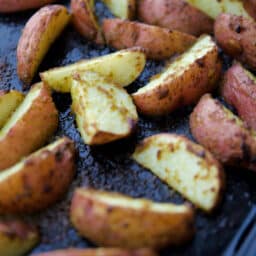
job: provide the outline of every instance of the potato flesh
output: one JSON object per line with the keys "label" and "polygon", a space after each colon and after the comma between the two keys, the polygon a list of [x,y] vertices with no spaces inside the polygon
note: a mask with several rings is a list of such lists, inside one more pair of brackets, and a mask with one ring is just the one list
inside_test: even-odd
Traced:
{"label": "potato flesh", "polygon": [[91,71],[96,72],[104,76],[108,79],[122,86],[126,86],[133,82],[140,74],[144,68],[146,62],[146,58],[144,53],[141,50],[129,49],[89,60],[80,61],[80,62],[63,67],[57,68],[41,73],[41,78],[53,89],[60,92],[70,92],[71,87],[72,73],[83,73],[87,71]]}
{"label": "potato flesh", "polygon": [[186,52],[178,59],[169,65],[167,69],[161,74],[154,79],[145,86],[139,89],[134,95],[146,92],[156,87],[160,87],[161,85],[165,83],[166,80],[170,79],[175,80],[176,77],[182,76],[182,74],[186,72],[187,69],[189,69],[190,65],[194,63],[196,60],[201,58],[211,51],[216,47],[215,43],[212,41],[210,36],[204,36],[196,43]]}
{"label": "potato flesh", "polygon": [[95,141],[98,134],[109,134],[110,137],[104,142],[109,142],[120,137],[124,137],[130,134],[138,118],[136,110],[131,98],[122,87],[119,86],[107,81],[95,73],[87,72],[82,77],[78,75],[78,78],[75,74],[71,90],[73,102],[73,109],[76,114],[77,125],[86,144],[101,144],[102,142]]}
{"label": "potato flesh", "polygon": [[[131,12],[130,14],[131,9],[130,8],[135,6],[135,4],[133,0],[118,0],[120,1],[112,0],[103,0],[103,1],[108,7],[113,14],[118,17],[124,19],[128,19],[132,17],[130,16],[133,16]],[[133,9],[132,11],[134,11]]]}
{"label": "potato flesh", "polygon": [[186,0],[186,2],[187,2],[193,6],[204,12],[214,19],[221,13],[228,13],[237,15],[241,15],[248,18],[252,18],[251,17],[245,9],[243,5],[243,1],[239,0],[220,0],[222,1],[216,0]]}
{"label": "potato flesh", "polygon": [[2,128],[5,123],[18,106],[22,101],[24,99],[24,95],[21,93],[17,91],[10,91],[10,92],[3,95],[1,96],[0,94],[0,128]]}
{"label": "potato flesh", "polygon": [[[134,160],[135,160],[143,166],[149,169],[161,179],[196,205],[207,211],[213,208],[218,200],[219,192],[220,188],[219,169],[216,165],[207,163],[207,160],[190,151],[185,141],[178,137],[162,136],[153,136],[146,140],[147,145],[142,148],[138,147],[133,155]],[[201,153],[204,154],[203,148],[201,148]]]}

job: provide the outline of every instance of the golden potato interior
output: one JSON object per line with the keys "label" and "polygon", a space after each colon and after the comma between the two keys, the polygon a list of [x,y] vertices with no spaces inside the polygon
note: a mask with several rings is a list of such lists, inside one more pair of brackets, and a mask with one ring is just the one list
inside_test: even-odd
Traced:
{"label": "golden potato interior", "polygon": [[106,77],[110,80],[121,85],[122,86],[126,86],[133,82],[140,74],[143,70],[146,62],[146,57],[142,50],[138,48],[134,48],[116,52],[108,55],[78,62],[64,67],[55,68],[44,72],[40,74],[41,78],[45,82],[53,89],[60,92],[66,93],[70,92],[72,77],[73,73],[82,73],[87,71],[91,71],[96,72]]}
{"label": "golden potato interior", "polygon": [[49,5],[42,8],[32,16],[25,26],[18,44],[17,51],[17,70],[19,78],[25,83],[28,84],[32,81],[33,77],[39,66],[41,62],[51,45],[56,39],[60,34],[68,23],[70,18],[70,16],[67,10],[64,6],[60,5]]}
{"label": "golden potato interior", "polygon": [[169,134],[160,134],[145,139],[136,149],[133,155],[133,159],[143,166],[147,168],[173,188],[182,194],[186,198],[202,209],[208,212],[214,209],[220,201],[223,192],[224,178],[224,174],[220,165],[209,152],[202,147],[181,136]]}
{"label": "golden potato interior", "polygon": [[140,248],[162,248],[169,245],[177,244],[181,244],[192,238],[194,231],[194,213],[191,207],[187,205],[176,205],[169,203],[154,203],[151,201],[143,199],[134,199],[117,193],[100,191],[91,189],[80,188],[76,190],[72,200],[70,213],[71,215],[71,221],[80,234],[84,236],[96,244],[101,246],[127,248],[131,249]]}
{"label": "golden potato interior", "polygon": [[72,101],[73,99],[72,107],[73,111],[76,115],[77,126],[85,143],[91,145],[107,143],[120,138],[127,137],[134,129],[138,120],[136,108],[129,94],[120,86],[113,83],[93,72],[85,72],[83,75],[75,74],[73,80],[71,91]]}
{"label": "golden potato interior", "polygon": [[24,95],[17,91],[13,90],[9,92],[0,91],[0,129],[1,129],[11,115],[22,101],[24,99]]}
{"label": "golden potato interior", "polygon": [[0,221],[0,255],[7,256],[17,256],[24,255],[36,245],[39,241],[39,234],[37,229],[36,228],[21,221],[14,220],[10,221]]}
{"label": "golden potato interior", "polygon": [[118,0],[120,1],[112,0],[103,0],[103,1],[108,7],[113,14],[118,17],[124,19],[133,19],[135,15],[136,4],[135,0]]}

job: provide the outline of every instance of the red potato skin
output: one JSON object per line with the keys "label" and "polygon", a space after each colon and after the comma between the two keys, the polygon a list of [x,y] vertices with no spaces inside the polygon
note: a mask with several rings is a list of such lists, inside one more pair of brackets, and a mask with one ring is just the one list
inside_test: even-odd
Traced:
{"label": "red potato skin", "polygon": [[255,19],[256,19],[256,0],[243,0],[244,7],[246,10],[251,16],[252,17]]}
{"label": "red potato skin", "polygon": [[238,167],[247,168],[253,171],[256,171],[256,140],[251,131],[246,128],[246,126],[239,126],[234,119],[227,118],[227,114],[224,110],[224,106],[217,100],[213,99],[210,94],[206,94],[201,99],[196,107],[190,117],[190,127],[192,134],[197,141],[215,155],[216,158],[224,164]]}
{"label": "red potato skin", "polygon": [[148,58],[153,59],[159,60],[168,58],[177,53],[182,53],[192,45],[196,40],[196,38],[192,36],[178,31],[174,31],[167,29],[149,25],[137,22],[133,22],[119,19],[104,19],[102,28],[107,44],[119,50],[129,48],[136,46],[144,48]]}
{"label": "red potato skin", "polygon": [[255,41],[256,35],[256,22],[241,16],[239,16],[228,14],[220,14],[217,18],[214,27],[215,38],[220,46],[224,51],[224,52],[240,61],[241,62],[248,65],[251,68],[255,70],[256,68],[256,45]]}
{"label": "red potato skin", "polygon": [[0,0],[0,13],[7,13],[23,11],[30,9],[33,9],[38,8],[51,3],[56,2],[56,0]]}
{"label": "red potato skin", "polygon": [[138,19],[143,22],[149,24],[158,26],[163,27],[174,30],[178,30],[196,36],[198,36],[205,33],[210,34],[213,32],[213,20],[205,14],[182,0],[138,0]]}
{"label": "red potato skin", "polygon": [[247,123],[248,127],[252,128],[256,130],[256,82],[251,79],[240,64],[236,63],[226,73],[224,79],[224,84],[222,90],[222,94],[227,103],[233,106],[237,110],[238,114],[241,118],[243,120]]}

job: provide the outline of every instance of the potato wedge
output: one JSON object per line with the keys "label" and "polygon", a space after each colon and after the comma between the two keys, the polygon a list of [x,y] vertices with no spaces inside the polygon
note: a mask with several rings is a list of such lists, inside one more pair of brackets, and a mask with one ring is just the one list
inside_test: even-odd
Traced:
{"label": "potato wedge", "polygon": [[20,104],[24,98],[24,95],[18,91],[13,90],[9,91],[1,91],[0,89],[0,129],[1,129],[8,119]]}
{"label": "potato wedge", "polygon": [[24,255],[34,247],[39,241],[39,235],[38,230],[34,227],[21,221],[13,220],[8,220],[6,221],[0,221],[0,255],[5,256],[19,256]]}
{"label": "potato wedge", "polygon": [[6,169],[19,161],[23,157],[29,154],[40,147],[44,145],[49,137],[54,133],[57,128],[58,122],[58,113],[52,100],[50,90],[42,82],[32,87],[20,106],[16,110],[8,121],[0,131],[0,170]]}
{"label": "potato wedge", "polygon": [[42,253],[34,255],[35,256],[157,256],[157,254],[151,250],[149,249],[128,250],[124,249],[112,248],[107,248],[87,249],[81,249],[69,248],[71,249],[53,251],[51,252]]}
{"label": "potato wedge", "polygon": [[7,13],[23,11],[25,10],[38,8],[48,4],[50,4],[56,1],[57,0],[0,0],[0,12]]}
{"label": "potato wedge", "polygon": [[177,53],[182,53],[193,44],[196,40],[196,38],[192,36],[178,31],[174,31],[167,29],[141,23],[137,22],[132,22],[127,20],[115,19],[104,19],[102,27],[104,36],[106,40],[107,44],[117,49],[124,49],[136,46],[144,48],[148,58],[159,60],[163,59],[168,58]]}
{"label": "potato wedge", "polygon": [[138,109],[142,114],[154,116],[167,114],[180,107],[191,104],[196,103],[203,94],[207,92],[211,92],[215,87],[216,83],[220,77],[221,65],[218,55],[218,50],[216,45],[212,40],[210,36],[201,36],[198,40],[191,48],[169,65],[167,67],[162,73],[156,76],[145,86],[141,88],[136,92],[132,94],[135,103]]}
{"label": "potato wedge", "polygon": [[71,87],[72,75],[74,73],[82,73],[87,71],[91,71],[96,72],[106,77],[116,83],[122,86],[126,86],[132,83],[140,74],[143,70],[145,66],[146,60],[145,54],[141,48],[133,48],[124,50],[100,57],[94,58],[89,60],[85,60],[63,67],[51,69],[40,74],[42,80],[46,83],[53,89],[59,92],[67,93],[70,92]]}
{"label": "potato wedge", "polygon": [[256,131],[247,129],[246,125],[236,116],[216,100],[215,100],[208,94],[203,96],[194,110],[190,117],[190,125],[191,131],[195,139],[202,145],[214,154],[216,158],[225,164],[237,167],[248,168],[249,170],[256,171],[256,165],[255,161],[256,157]]}
{"label": "potato wedge", "polygon": [[128,248],[134,249],[143,247],[162,248],[168,245],[181,244],[191,239],[194,233],[194,213],[191,207],[187,205],[178,205],[158,203],[154,203],[148,200],[142,199],[134,199],[120,194],[80,188],[76,190],[72,200],[70,212],[71,217],[71,221],[80,234],[96,244],[102,246],[110,246]]}
{"label": "potato wedge", "polygon": [[72,141],[67,138],[62,138],[34,153],[10,168],[0,173],[0,213],[3,214],[32,213],[46,208],[54,203],[62,197],[73,179],[75,169],[74,144]]}
{"label": "potato wedge", "polygon": [[200,35],[205,33],[210,34],[213,32],[213,20],[207,15],[202,12],[198,9],[194,7],[182,0],[138,0],[138,19],[143,22],[149,24],[153,25],[167,28],[172,30],[176,30],[196,36],[200,36]]}
{"label": "potato wedge", "polygon": [[214,27],[215,37],[217,41],[220,46],[224,51],[226,53],[252,68],[252,69],[256,70],[256,46],[255,42],[256,32],[256,22],[241,16],[232,15],[228,14],[222,14],[217,17]]}
{"label": "potato wedge", "polygon": [[237,110],[238,114],[241,118],[249,127],[256,130],[256,77],[251,73],[245,69],[238,63],[236,63],[226,72],[224,80],[224,84],[222,90],[222,94],[225,100]]}
{"label": "potato wedge", "polygon": [[152,171],[157,176],[197,206],[207,212],[210,212],[216,208],[221,200],[225,181],[224,173],[221,166],[212,154],[199,145],[196,144],[184,137],[172,134],[158,134],[145,139],[137,146],[132,158],[146,168]]}
{"label": "potato wedge", "polygon": [[129,136],[135,129],[138,119],[136,108],[129,94],[120,86],[93,72],[85,72],[83,75],[75,74],[73,80],[71,91],[72,101],[72,109],[76,116],[77,125],[80,132],[85,143],[89,145],[95,145],[108,143],[115,140]]}
{"label": "potato wedge", "polygon": [[134,18],[136,13],[136,0],[117,0],[119,1],[113,0],[103,0],[103,1],[114,15],[120,18],[125,19],[130,19],[130,20]]}
{"label": "potato wedge", "polygon": [[70,18],[70,16],[67,10],[64,6],[60,5],[50,5],[42,8],[32,16],[28,22],[27,22],[23,31],[17,47],[17,72],[20,79],[26,84],[30,84],[41,62],[51,45],[60,34],[68,23]]}
{"label": "potato wedge", "polygon": [[73,16],[72,19],[74,25],[78,32],[83,36],[88,39],[93,41],[98,44],[104,44],[104,39],[102,33],[101,34],[101,29],[94,14],[93,8],[92,7],[92,3],[94,6],[94,1],[86,0],[71,0],[71,8]]}
{"label": "potato wedge", "polygon": [[[220,14],[223,13],[228,13],[246,17],[251,18],[250,13],[249,15],[249,10],[253,5],[253,0],[210,0],[212,1],[206,0],[187,0],[185,1],[197,8],[208,15],[214,19]],[[245,5],[246,2],[251,2],[246,4]]]}

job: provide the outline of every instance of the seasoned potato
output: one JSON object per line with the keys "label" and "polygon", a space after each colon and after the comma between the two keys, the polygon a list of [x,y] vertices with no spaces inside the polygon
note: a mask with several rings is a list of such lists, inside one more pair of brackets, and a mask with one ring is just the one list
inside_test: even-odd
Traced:
{"label": "seasoned potato", "polygon": [[64,6],[58,5],[50,5],[42,8],[32,16],[25,26],[20,39],[18,43],[17,52],[17,72],[20,79],[26,84],[30,84],[43,58],[51,45],[60,34],[65,27],[69,21],[70,16],[67,10]]}
{"label": "seasoned potato", "polygon": [[105,19],[103,22],[103,31],[107,44],[117,49],[123,49],[132,47],[137,46],[144,48],[148,58],[160,60],[170,57],[176,53],[182,53],[196,41],[195,37],[178,31],[174,31],[167,29],[149,25],[137,22],[132,22],[127,20],[115,19]]}
{"label": "seasoned potato", "polygon": [[76,190],[71,203],[71,221],[80,234],[96,244],[102,246],[110,246],[128,248],[139,248],[143,247],[160,248],[173,244],[181,244],[191,239],[194,233],[194,214],[192,208],[186,205],[178,205],[158,203],[154,203],[148,200],[140,199],[134,199],[120,194],[80,188]]}
{"label": "seasoned potato", "polygon": [[23,157],[29,154],[43,145],[47,140],[55,131],[57,129],[58,121],[58,113],[53,102],[49,89],[41,83],[40,83],[32,87],[32,88],[25,98],[21,105],[16,110],[8,121],[0,131],[0,171],[11,166],[17,162]]}
{"label": "seasoned potato", "polygon": [[246,64],[255,70],[256,68],[256,46],[255,42],[256,32],[256,22],[248,19],[241,16],[237,16],[228,14],[222,14],[217,17],[214,28],[215,36],[218,43],[224,51],[226,53],[242,62]]}
{"label": "seasoned potato", "polygon": [[118,17],[124,19],[132,19],[135,17],[136,11],[136,0],[117,0],[119,1],[113,0],[103,0],[103,1],[108,7],[113,14]]}
{"label": "seasoned potato", "polygon": [[0,0],[0,12],[2,12],[6,13],[22,11],[30,9],[38,8],[45,5],[55,2],[55,0]]}
{"label": "seasoned potato", "polygon": [[[251,18],[249,9],[250,9],[254,6],[255,6],[254,0],[210,0],[212,1],[206,0],[186,0],[186,2],[187,2],[193,6],[204,12],[211,17],[215,19],[219,14],[224,13],[228,13],[246,17]],[[253,16],[254,18],[255,16],[255,12]]]}
{"label": "seasoned potato", "polygon": [[224,80],[224,85],[222,90],[222,94],[225,100],[236,109],[239,115],[247,124],[251,128],[256,129],[256,77],[251,73],[245,69],[238,63],[236,63],[226,72]]}
{"label": "seasoned potato", "polygon": [[41,210],[46,208],[61,198],[71,182],[73,178],[75,169],[74,144],[67,138],[62,138],[34,153],[10,168],[0,173],[0,213],[5,214],[30,213]]}
{"label": "seasoned potato", "polygon": [[21,221],[13,220],[8,220],[6,221],[0,221],[0,255],[5,256],[19,256],[24,255],[36,245],[39,241],[39,235],[38,230],[34,227]]}
{"label": "seasoned potato", "polygon": [[55,68],[40,74],[43,81],[47,83],[50,87],[57,91],[62,92],[70,92],[72,77],[73,73],[82,73],[87,71],[91,71],[96,72],[106,77],[110,80],[121,85],[122,86],[126,86],[132,83],[140,74],[143,70],[145,66],[146,60],[145,54],[141,48],[133,48],[124,50],[100,57],[94,58],[89,60],[85,60],[63,67]]}
{"label": "seasoned potato", "polygon": [[[204,33],[212,33],[213,29],[213,20],[198,9],[193,7],[182,0],[138,0],[138,18],[143,22],[154,25],[180,31],[197,36],[198,36]],[[206,1],[209,3],[209,0]]]}
{"label": "seasoned potato", "polygon": [[172,134],[158,134],[144,139],[141,144],[138,145],[133,155],[133,159],[143,166],[147,168],[173,188],[179,192],[186,198],[192,202],[198,207],[208,212],[209,212],[216,208],[222,197],[225,180],[224,173],[221,166],[209,152],[199,145],[196,144],[184,137]]}
{"label": "seasoned potato", "polygon": [[246,125],[242,121],[226,108],[208,94],[203,96],[191,115],[190,118],[190,125],[191,131],[196,140],[210,151],[223,163],[229,165],[240,167],[244,167],[254,171],[256,171],[256,165],[255,161],[256,157],[256,132],[252,130],[247,129]]}
{"label": "seasoned potato", "polygon": [[88,249],[74,249],[70,249],[53,251],[34,255],[35,256],[157,256],[157,254],[151,250],[149,249],[128,250],[115,248],[108,248]]}
{"label": "seasoned potato", "polygon": [[218,50],[216,45],[209,36],[202,36],[190,49],[170,64],[167,67],[162,73],[156,76],[145,86],[141,88],[132,95],[135,103],[138,109],[142,114],[149,115],[162,115],[167,114],[176,109],[183,106],[195,103],[204,93],[212,91],[215,87],[215,85],[220,75],[221,65],[218,55]]}
{"label": "seasoned potato", "polygon": [[94,0],[93,1],[87,0],[71,0],[71,9],[73,14],[73,18],[72,20],[75,27],[80,34],[86,38],[90,40],[94,41],[98,44],[102,44],[104,43],[104,39],[102,35],[101,30],[98,23],[91,5],[93,3],[94,6]]}
{"label": "seasoned potato", "polygon": [[121,87],[93,72],[85,72],[83,75],[75,74],[73,80],[71,91],[72,101],[73,99],[72,107],[73,111],[76,115],[77,126],[85,143],[91,145],[103,144],[122,138],[129,136],[134,131],[138,118],[136,108],[129,94]]}
{"label": "seasoned potato", "polygon": [[24,95],[23,94],[19,92],[14,90],[8,91],[1,91],[0,89],[0,128],[2,128],[5,123],[15,110],[22,101],[24,99]]}

